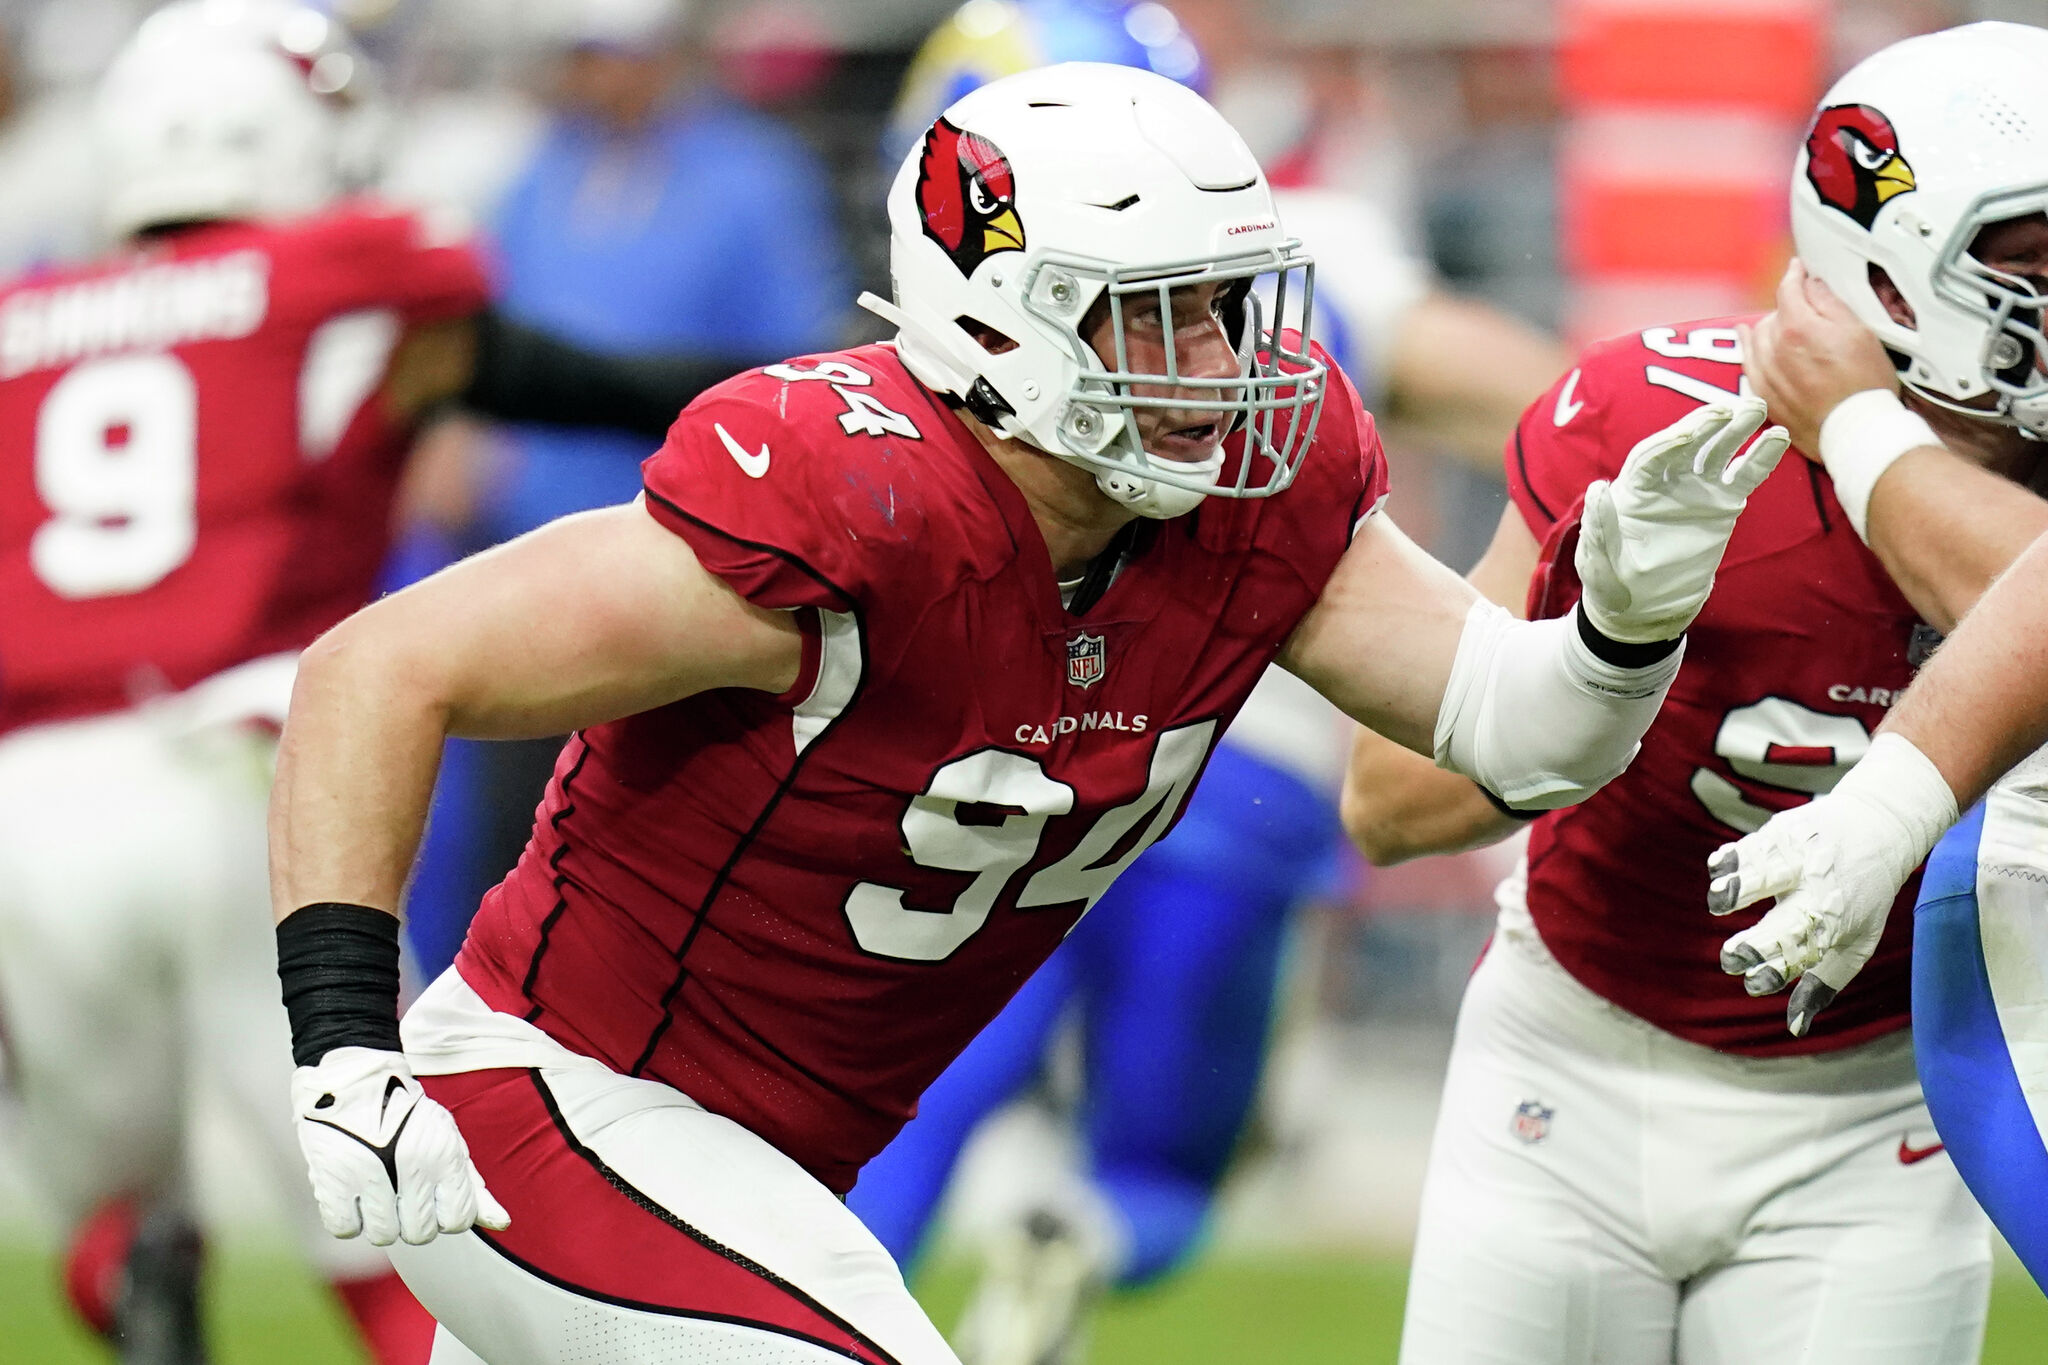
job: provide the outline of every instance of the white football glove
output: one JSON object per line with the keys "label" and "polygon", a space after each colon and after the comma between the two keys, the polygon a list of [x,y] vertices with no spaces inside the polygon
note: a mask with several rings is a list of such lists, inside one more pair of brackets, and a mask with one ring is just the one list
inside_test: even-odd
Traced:
{"label": "white football glove", "polygon": [[326,1231],[343,1239],[365,1234],[374,1245],[388,1246],[400,1239],[415,1246],[429,1242],[439,1233],[456,1233],[478,1224],[502,1231],[510,1217],[485,1187],[451,1114],[422,1091],[401,1052],[344,1046],[328,1052],[317,1065],[297,1067],[291,1084],[298,1135]]}
{"label": "white football glove", "polygon": [[1783,428],[1774,426],[1757,438],[1744,459],[1735,457],[1766,420],[1763,401],[1746,398],[1707,405],[1635,445],[1613,482],[1596,481],[1586,490],[1576,562],[1587,620],[1608,639],[1636,644],[1673,639],[1685,632],[1707,598],[1728,539],[1748,496],[1771,473],[1790,442]]}
{"label": "white football glove", "polygon": [[1791,1034],[1804,1037],[1816,1013],[1831,1003],[1874,953],[1899,890],[1958,815],[1953,794],[1934,765],[1901,735],[1879,734],[1868,754],[1828,794],[1772,817],[1762,828],[1717,850],[1710,860],[1709,911],[1720,916],[1775,896],[1776,904],[1755,925],[1725,940],[1719,961],[1723,972],[1742,976],[1750,996],[1770,995],[1798,979],[1786,1012]]}

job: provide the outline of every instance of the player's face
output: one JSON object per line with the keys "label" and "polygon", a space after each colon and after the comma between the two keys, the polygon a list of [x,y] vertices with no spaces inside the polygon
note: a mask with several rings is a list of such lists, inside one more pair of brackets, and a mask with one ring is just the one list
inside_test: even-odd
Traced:
{"label": "player's face", "polygon": [[[1122,304],[1126,366],[1133,372],[1165,373],[1170,337],[1178,373],[1190,378],[1217,379],[1239,375],[1240,365],[1225,319],[1242,283],[1213,281],[1177,287],[1169,291],[1170,317],[1162,308],[1156,291],[1125,295]],[[1200,409],[1145,408],[1137,410],[1138,434],[1145,449],[1156,456],[1179,461],[1200,461],[1208,456],[1229,431],[1229,415]],[[1112,313],[1105,300],[1099,301],[1085,328],[1088,341],[1106,366],[1116,367],[1117,359]],[[1242,391],[1138,385],[1131,388],[1132,396],[1150,398],[1237,399]]]}
{"label": "player's face", "polygon": [[2048,293],[2048,214],[2035,214],[1988,225],[1979,232],[1971,247],[1971,254],[1979,261],[1995,270],[2029,279],[2042,293]]}
{"label": "player's face", "polygon": [[[2037,294],[2048,297],[2048,214],[2034,214],[1988,225],[1980,231],[1971,246],[1971,255],[1990,269],[2025,280]],[[2036,355],[2036,369],[2048,373],[2048,355]]]}

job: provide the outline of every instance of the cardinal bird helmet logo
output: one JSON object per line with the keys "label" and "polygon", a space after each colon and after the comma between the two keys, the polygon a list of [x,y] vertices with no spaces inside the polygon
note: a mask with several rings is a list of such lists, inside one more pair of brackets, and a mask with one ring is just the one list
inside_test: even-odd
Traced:
{"label": "cardinal bird helmet logo", "polygon": [[1843,104],[1821,110],[1805,143],[1808,156],[1806,175],[1823,202],[1847,215],[1869,231],[1882,205],[1897,195],[1916,189],[1913,170],[1899,152],[1897,136],[1890,121],[1874,107],[1861,104]]}
{"label": "cardinal bird helmet logo", "polygon": [[1024,249],[1025,233],[1015,209],[1015,180],[1009,159],[988,139],[960,129],[942,117],[927,132],[922,153],[916,195],[924,233],[942,247],[964,276],[971,276],[980,263],[995,252]]}

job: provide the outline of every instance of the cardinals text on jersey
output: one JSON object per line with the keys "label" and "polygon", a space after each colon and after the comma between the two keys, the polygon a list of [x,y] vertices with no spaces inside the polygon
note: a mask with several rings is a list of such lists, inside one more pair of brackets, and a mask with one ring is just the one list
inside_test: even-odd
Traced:
{"label": "cardinals text on jersey", "polygon": [[[1729,1052],[1770,1055],[1841,1048],[1906,1024],[1910,913],[1896,913],[1873,962],[1804,1040],[1787,1035],[1778,998],[1749,999],[1717,969],[1718,947],[1732,926],[1705,914],[1706,862],[1712,850],[1778,811],[1826,791],[1863,754],[1888,705],[1913,675],[1915,642],[1925,628],[1849,525],[1820,466],[1788,457],[1753,496],[1734,533],[1710,598],[1691,630],[1685,664],[1630,769],[1581,805],[1547,815],[1534,826],[1528,857],[1528,907],[1546,945],[1574,976],[1604,997],[1674,1034]],[[1578,505],[1587,483],[1614,475],[1631,446],[1700,403],[1731,395],[1742,385],[1736,318],[1657,328],[1600,344],[1526,413],[1507,450],[1509,486],[1516,505],[1545,547],[1530,601],[1532,615],[1561,615],[1577,599],[1572,567]]]}
{"label": "cardinals text on jersey", "polygon": [[686,411],[646,470],[648,511],[753,603],[798,611],[807,635],[803,676],[785,697],[718,691],[581,733],[565,747],[524,859],[484,904],[457,967],[484,1000],[623,1072],[655,1078],[747,1126],[839,1191],[910,1115],[916,1098],[1132,860],[1172,825],[1212,746],[1385,490],[1380,444],[1348,384],[1328,403],[1300,479],[1266,500],[1212,500],[1178,521],[1134,523],[1127,562],[1106,593],[1080,616],[1068,613],[1024,496],[961,422],[880,346],[758,370],[711,391]]}

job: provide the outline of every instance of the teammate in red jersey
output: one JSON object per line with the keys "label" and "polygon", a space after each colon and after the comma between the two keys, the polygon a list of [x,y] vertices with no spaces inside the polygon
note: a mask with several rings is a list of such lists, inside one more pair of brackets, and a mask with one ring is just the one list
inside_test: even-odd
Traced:
{"label": "teammate in red jersey", "polygon": [[[1989,1270],[1984,1221],[1941,1151],[1915,1079],[1909,1017],[1910,915],[1896,916],[1854,989],[1792,1034],[1779,1003],[1730,990],[1719,960],[1727,925],[1707,915],[1707,856],[1731,838],[1832,787],[1872,746],[1871,736],[1930,648],[1999,570],[2048,524],[2048,506],[2015,480],[2033,472],[2034,451],[2022,433],[1943,406],[1947,388],[1911,401],[1920,452],[1893,468],[1881,517],[1850,451],[1785,464],[1759,488],[1735,533],[1671,694],[1630,770],[1579,806],[1537,820],[1520,870],[1500,890],[1500,927],[1464,999],[1423,1199],[1401,1358],[1416,1362],[1967,1362],[1979,1354]],[[1526,415],[1505,456],[1513,502],[1478,577],[1507,588],[1521,577],[1535,616],[1567,609],[1578,590],[1568,551],[1582,529],[1581,492],[1676,414],[1745,389],[1744,319],[1664,326],[1598,345]],[[1957,85],[1936,86],[1907,43],[1879,74],[1826,99],[1793,179],[1800,254],[1845,298],[1860,290],[1905,326],[1938,282],[1882,255],[1864,206],[1913,193],[1950,196],[1968,148],[1933,137],[1913,144],[1873,107],[1951,108],[1988,78],[1985,63],[1950,64]],[[1369,855],[1382,862],[1497,839],[1514,827],[1472,789],[1367,736],[1358,743],[1346,796],[1347,822]],[[1990,272],[2037,270],[2048,227],[2026,212],[1972,224],[1962,244]],[[1806,335],[1821,287],[1794,266],[1763,336]],[[1806,452],[1830,447],[1778,369],[1758,381]],[[1862,249],[1830,249],[1838,218],[1863,236]],[[2035,68],[2012,61],[1995,78],[2030,84]],[[1870,342],[1877,383],[1889,390],[1889,364]]]}
{"label": "teammate in red jersey", "polygon": [[[1589,498],[1607,517],[1578,560],[1591,586],[1571,620],[1515,624],[1414,548],[1385,517],[1381,447],[1349,384],[1307,343],[1309,264],[1282,231],[1257,162],[1199,95],[1147,71],[1074,63],[991,82],[948,109],[903,166],[890,195],[896,302],[865,301],[899,327],[897,343],[775,365],[725,384],[687,410],[647,469],[642,501],[567,519],[368,608],[310,650],[296,687],[272,808],[279,965],[301,1065],[292,1088],[314,1186],[333,1231],[381,1241],[442,1324],[436,1362],[552,1362],[602,1339],[624,1360],[952,1362],[880,1245],[835,1198],[913,1110],[916,1098],[1133,858],[1170,826],[1220,730],[1275,656],[1358,717],[1534,808],[1576,801],[1625,766],[1744,498],[1785,449],[1781,431],[1756,438],[1762,404],[1733,404],[1687,422]],[[572,728],[524,859],[486,901],[455,968],[394,1023],[396,906],[445,734],[544,734]]]}
{"label": "teammate in red jersey", "polygon": [[[69,1281],[82,1314],[118,1340],[125,1361],[162,1365],[200,1359],[196,1239],[185,1204],[184,1102],[197,1072],[213,1080],[269,1155],[282,1188],[299,1192],[296,1137],[275,1096],[291,1070],[263,924],[262,802],[271,741],[244,721],[281,722],[295,652],[368,598],[383,555],[396,482],[411,435],[431,404],[458,396],[502,414],[624,419],[660,431],[710,361],[600,362],[489,316],[483,269],[469,244],[422,217],[334,199],[362,59],[319,14],[287,5],[181,5],[152,18],[107,75],[98,116],[109,184],[107,226],[129,244],[97,264],[0,285],[0,431],[19,458],[0,462],[0,865],[0,1029],[36,1185],[75,1240]],[[291,1202],[306,1243],[386,1365],[425,1360],[433,1328],[376,1251],[335,1243],[303,1197]]]}

